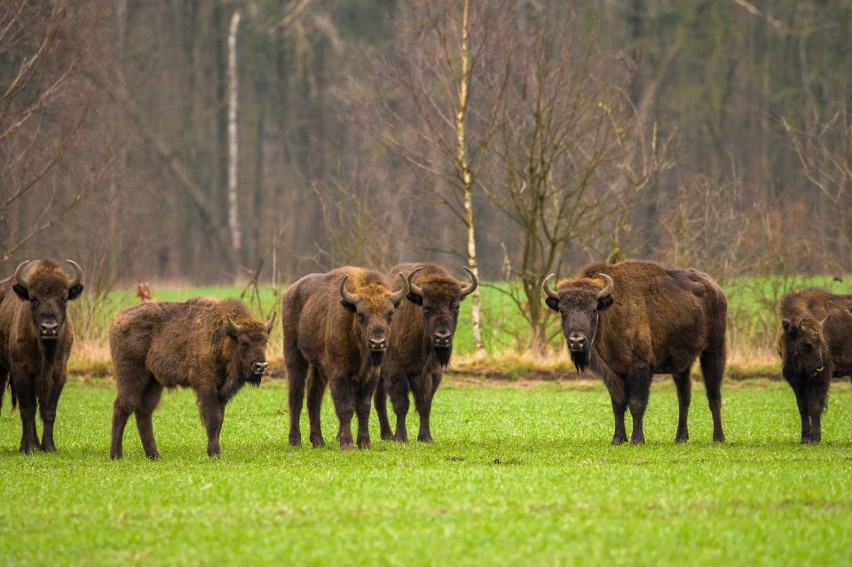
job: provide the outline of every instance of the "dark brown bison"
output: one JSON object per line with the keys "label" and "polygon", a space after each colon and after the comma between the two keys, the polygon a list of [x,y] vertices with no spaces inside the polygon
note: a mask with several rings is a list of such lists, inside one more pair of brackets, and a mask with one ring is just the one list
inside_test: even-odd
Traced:
{"label": "dark brown bison", "polygon": [[643,420],[653,374],[672,373],[677,390],[679,405],[679,420],[675,441],[688,441],[687,415],[691,398],[690,368],[699,357],[714,425],[713,440],[724,442],[720,411],[721,401],[720,388],[725,365],[725,340],[727,301],[724,292],[709,276],[696,270],[670,270],[652,262],[626,261],[613,265],[598,263],[583,268],[576,278],[559,281],[556,291],[549,287],[550,275],[544,282],[547,306],[561,314],[563,331],[572,360],[579,371],[588,366],[603,379],[610,393],[615,420],[614,445],[626,441],[624,411],[629,408],[633,419],[632,443],[644,443]]}
{"label": "dark brown bison", "polygon": [[301,445],[300,416],[307,382],[308,411],[310,422],[310,440],[314,446],[325,446],[320,423],[320,409],[326,385],[329,384],[339,423],[338,438],[341,450],[354,449],[351,428],[352,414],[357,413],[358,423],[357,445],[361,448],[371,448],[368,424],[371,400],[379,375],[379,369],[388,346],[392,318],[395,310],[409,291],[406,277],[401,273],[402,289],[394,292],[382,274],[358,267],[343,267],[324,274],[310,274],[300,279],[289,288],[283,299],[282,319],[284,335],[284,356],[288,375],[290,424],[289,443],[294,446]]}
{"label": "dark brown bison", "polygon": [[[0,281],[0,392],[10,380],[13,404],[18,401],[23,428],[20,446],[21,453],[30,454],[37,446],[48,453],[56,450],[53,434],[57,405],[66,380],[67,364],[74,338],[73,327],[67,315],[67,302],[78,297],[83,291],[82,278],[83,272],[79,265],[69,260],[74,275],[69,278],[57,262],[47,259],[34,262],[24,262],[18,266],[13,276]],[[34,423],[37,404],[43,423],[42,441],[40,445]]]}
{"label": "dark brown bison", "polygon": [[267,368],[265,350],[275,315],[266,323],[255,320],[246,306],[236,299],[220,299],[197,298],[182,302],[156,302],[139,304],[120,311],[110,327],[110,347],[114,363],[117,394],[114,404],[110,457],[116,459],[122,457],[123,432],[130,414],[135,413],[137,426],[145,454],[152,459],[160,459],[153,434],[152,414],[159,402],[164,388],[189,387],[195,391],[202,421],[208,436],[208,456],[219,456],[221,452],[219,440],[226,403],[247,383],[257,387]]}
{"label": "dark brown bison", "polygon": [[[397,311],[392,322],[388,350],[385,361],[381,368],[381,379],[376,389],[374,400],[382,437],[407,443],[406,417],[409,409],[408,393],[412,392],[420,421],[418,441],[431,442],[430,419],[432,399],[441,381],[443,372],[450,360],[461,301],[476,289],[478,281],[470,270],[466,268],[472,280],[468,285],[460,283],[442,268],[434,264],[402,264],[392,268],[391,273],[408,273],[409,290],[408,299]],[[392,433],[387,414],[387,396],[389,392],[396,417],[396,433]]]}
{"label": "dark brown bison", "polygon": [[831,377],[852,376],[852,313],[849,308],[852,303],[852,295],[833,294],[823,289],[810,288],[792,292],[783,298],[779,307],[781,327],[777,340],[777,348],[782,361],[782,374],[795,393],[801,418],[801,443],[821,443],[821,415],[825,409]]}

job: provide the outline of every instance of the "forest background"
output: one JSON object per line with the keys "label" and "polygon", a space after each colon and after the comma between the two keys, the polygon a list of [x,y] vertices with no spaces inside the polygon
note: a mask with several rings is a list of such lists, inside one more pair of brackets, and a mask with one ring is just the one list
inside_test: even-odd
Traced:
{"label": "forest background", "polygon": [[0,5],[0,272],[10,275],[19,261],[48,255],[74,259],[84,267],[91,302],[146,280],[156,289],[252,281],[276,290],[305,274],[351,263],[386,270],[399,261],[439,261],[463,276],[459,266],[471,264],[530,330],[523,339],[539,353],[554,338],[553,320],[541,300],[541,280],[552,271],[565,276],[589,261],[635,258],[699,268],[720,281],[738,305],[758,305],[737,325],[751,343],[767,346],[775,326],[773,307],[783,293],[806,282],[848,291],[852,260],[852,87],[852,4],[842,0],[697,0],[455,1],[334,0],[250,1],[10,0]]}

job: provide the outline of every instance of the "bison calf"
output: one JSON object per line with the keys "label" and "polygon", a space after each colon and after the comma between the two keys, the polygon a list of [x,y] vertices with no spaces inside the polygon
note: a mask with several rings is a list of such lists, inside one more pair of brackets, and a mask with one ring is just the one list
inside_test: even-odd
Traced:
{"label": "bison calf", "polygon": [[629,407],[633,420],[632,443],[644,443],[643,418],[647,405],[653,374],[672,373],[677,390],[679,406],[679,419],[675,441],[688,441],[687,416],[691,398],[690,366],[699,358],[714,425],[713,440],[724,442],[720,411],[721,403],[720,388],[725,366],[725,339],[727,302],[724,292],[709,276],[696,270],[670,270],[651,262],[626,261],[613,265],[598,263],[583,268],[577,277],[560,281],[555,291],[548,286],[550,275],[544,282],[547,306],[561,314],[563,331],[572,360],[579,371],[588,366],[603,379],[610,393],[615,420],[614,445],[626,441],[624,414]]}
{"label": "bison calf", "polygon": [[308,411],[310,423],[310,440],[314,446],[325,446],[320,423],[320,409],[326,385],[330,385],[332,398],[339,421],[338,439],[341,451],[354,448],[351,430],[352,413],[357,413],[358,423],[357,445],[361,448],[371,448],[368,424],[371,400],[379,375],[379,368],[384,358],[394,311],[409,291],[408,282],[401,273],[402,289],[393,292],[384,276],[374,271],[355,267],[343,267],[324,274],[310,274],[300,279],[289,288],[283,299],[282,319],[284,335],[284,356],[288,373],[290,426],[289,441],[292,446],[301,445],[300,416],[307,382]]}
{"label": "bison calf", "polygon": [[[22,426],[20,453],[29,454],[37,447],[47,452],[56,451],[53,431],[59,397],[66,381],[67,365],[73,342],[73,327],[67,315],[67,302],[78,297],[83,291],[82,278],[83,272],[79,265],[69,260],[75,274],[69,278],[57,263],[47,258],[36,262],[24,262],[18,266],[13,276],[0,281],[0,402],[7,382],[10,378],[13,404],[18,401]],[[35,417],[37,404],[44,426],[41,444],[36,431]]]}
{"label": "bison calf", "polygon": [[792,292],[783,298],[779,307],[781,327],[777,340],[777,348],[782,361],[782,374],[795,393],[801,419],[801,443],[821,443],[821,415],[825,409],[831,377],[852,376],[852,314],[849,307],[852,303],[852,295],[833,294],[823,289],[811,288]]}
{"label": "bison calf", "polygon": [[[471,271],[466,268],[472,280],[469,284],[462,284],[442,268],[434,264],[403,264],[392,268],[391,273],[408,273],[409,290],[408,299],[396,313],[391,328],[387,358],[381,369],[381,379],[376,389],[374,400],[383,439],[392,439],[403,442],[407,441],[406,417],[409,409],[409,390],[412,394],[420,419],[418,441],[431,442],[430,419],[432,399],[441,381],[444,368],[448,365],[452,351],[454,334],[456,329],[461,301],[476,289],[478,281]],[[396,432],[392,434],[387,414],[387,396],[389,392],[396,417]]]}
{"label": "bison calf", "polygon": [[114,363],[117,393],[114,405],[110,456],[115,459],[122,457],[123,432],[130,414],[135,413],[137,426],[145,454],[152,459],[160,458],[153,435],[152,414],[159,402],[164,388],[189,387],[195,392],[203,424],[208,436],[208,455],[217,457],[221,453],[219,439],[226,403],[247,383],[257,387],[267,368],[265,349],[275,315],[266,323],[255,320],[244,304],[234,299],[219,300],[200,298],[181,303],[173,302],[143,303],[125,309],[117,314],[110,328],[110,347]]}

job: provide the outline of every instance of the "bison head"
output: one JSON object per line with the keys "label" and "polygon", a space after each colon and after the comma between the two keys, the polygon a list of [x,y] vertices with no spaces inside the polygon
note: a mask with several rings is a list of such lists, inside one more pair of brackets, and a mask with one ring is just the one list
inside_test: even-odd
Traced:
{"label": "bison head", "polygon": [[225,324],[225,332],[233,341],[235,346],[233,362],[236,368],[236,373],[246,382],[255,387],[259,386],[262,378],[268,367],[265,356],[267,342],[276,316],[274,311],[272,317],[265,323],[251,319],[245,320],[237,324],[228,312]]}
{"label": "bison head", "polygon": [[73,276],[69,277],[57,264],[49,260],[42,260],[35,265],[34,269],[27,270],[29,261],[22,262],[15,271],[15,283],[13,289],[17,296],[30,304],[30,315],[37,337],[44,343],[51,343],[59,339],[62,328],[67,316],[67,301],[76,299],[82,292],[84,287],[81,283],[83,272],[79,265],[71,260],[66,260],[73,269]]}
{"label": "bison head", "polygon": [[404,275],[400,273],[404,288],[393,293],[384,285],[373,283],[362,287],[354,293],[347,290],[348,275],[344,276],[340,283],[341,304],[348,311],[355,314],[357,323],[357,332],[370,355],[371,362],[375,367],[380,365],[387,347],[391,321],[396,308],[409,291],[408,282]]}
{"label": "bison head", "polygon": [[821,321],[808,317],[803,317],[793,320],[783,319],[779,345],[785,375],[796,375],[815,376],[824,370],[827,356],[827,344],[824,337],[823,328],[828,316]]}
{"label": "bison head", "polygon": [[421,277],[419,284],[414,282],[414,276],[424,267],[420,267],[410,272],[407,278],[409,286],[408,299],[417,305],[421,306],[425,334],[430,342],[431,347],[441,365],[447,367],[452,351],[454,333],[457,325],[461,301],[475,290],[479,281],[470,269],[463,267],[469,274],[472,281],[468,284],[462,284],[451,277]]}
{"label": "bison head", "polygon": [[599,274],[601,279],[591,278],[583,278],[561,281],[556,290],[549,287],[548,283],[555,275],[551,274],[543,281],[543,289],[547,296],[545,300],[548,307],[561,315],[563,333],[566,339],[571,359],[578,371],[584,370],[588,365],[591,349],[598,329],[598,313],[610,307],[613,303],[612,292],[614,287],[612,278],[605,274]]}

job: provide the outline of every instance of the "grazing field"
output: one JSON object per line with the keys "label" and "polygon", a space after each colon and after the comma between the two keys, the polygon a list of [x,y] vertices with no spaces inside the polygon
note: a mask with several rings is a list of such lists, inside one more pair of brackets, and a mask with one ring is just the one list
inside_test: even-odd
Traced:
{"label": "grazing field", "polygon": [[437,393],[433,416],[434,444],[381,442],[373,417],[374,450],[340,453],[333,437],[337,424],[328,398],[322,420],[329,447],[292,449],[287,444],[286,386],[280,381],[265,382],[259,389],[242,391],[228,406],[222,436],[222,459],[206,457],[206,440],[190,391],[166,393],[153,422],[163,461],[145,460],[132,419],[125,434],[125,459],[114,462],[108,459],[111,407],[115,393],[108,380],[93,384],[70,381],[63,396],[56,425],[57,454],[18,455],[20,416],[9,413],[8,396],[0,420],[0,553],[5,565],[194,564],[389,564],[393,565],[586,564],[664,565],[669,564],[846,564],[852,556],[852,392],[848,382],[834,383],[821,446],[799,446],[799,420],[791,390],[782,382],[750,381],[725,385],[723,412],[728,444],[711,443],[711,420],[700,383],[694,390],[689,443],[673,444],[678,405],[671,380],[654,384],[646,420],[647,445],[611,447],[612,417],[607,393],[599,382],[504,383],[455,378]]}

